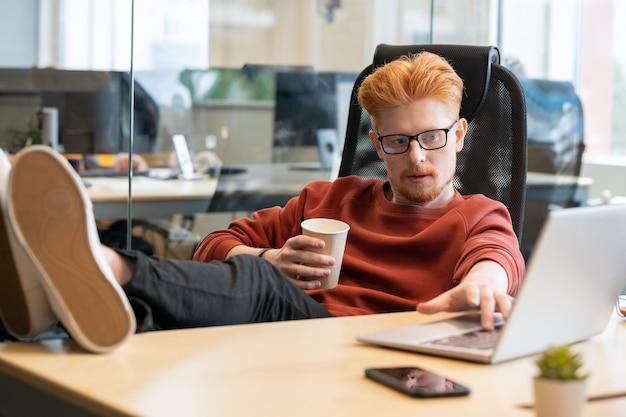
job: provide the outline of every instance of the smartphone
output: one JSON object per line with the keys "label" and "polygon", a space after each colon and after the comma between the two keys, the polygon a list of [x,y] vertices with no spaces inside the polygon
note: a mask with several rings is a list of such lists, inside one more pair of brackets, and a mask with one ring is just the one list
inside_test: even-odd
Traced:
{"label": "smartphone", "polygon": [[405,367],[369,368],[364,371],[366,377],[412,397],[425,398],[449,397],[458,396],[465,396],[470,393],[470,389],[445,377],[423,369],[419,367],[409,366]]}

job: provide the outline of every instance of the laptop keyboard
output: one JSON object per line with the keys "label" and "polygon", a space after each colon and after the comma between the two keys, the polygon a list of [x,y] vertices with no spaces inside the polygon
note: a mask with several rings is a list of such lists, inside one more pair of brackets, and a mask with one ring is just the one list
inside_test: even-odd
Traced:
{"label": "laptop keyboard", "polygon": [[480,349],[485,350],[494,348],[499,337],[501,326],[497,326],[493,331],[487,331],[479,330],[467,333],[447,337],[430,342],[436,345],[452,346],[475,349]]}

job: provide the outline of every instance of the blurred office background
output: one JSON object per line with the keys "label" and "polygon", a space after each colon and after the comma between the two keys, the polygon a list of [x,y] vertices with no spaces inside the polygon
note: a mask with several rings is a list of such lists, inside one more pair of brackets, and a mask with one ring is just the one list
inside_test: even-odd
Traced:
{"label": "blurred office background", "polygon": [[[166,155],[172,151],[171,135],[180,133],[186,136],[192,154],[209,151],[217,155],[226,166],[244,166],[251,163],[320,162],[324,157],[315,133],[321,130],[336,132],[336,151],[340,151],[351,88],[357,73],[370,62],[375,48],[379,43],[402,44],[452,43],[499,46],[503,62],[519,76],[528,98],[529,170],[565,175],[587,176],[593,179],[588,196],[592,202],[607,202],[612,196],[626,196],[626,119],[620,113],[626,106],[626,50],[620,47],[626,39],[626,4],[619,0],[127,0],[0,0],[0,89],[0,146],[11,151],[41,140],[41,109],[58,109],[59,141],[67,152],[109,153],[132,150],[143,154]],[[201,234],[225,224],[239,212],[206,216],[195,224]],[[130,135],[131,90],[134,94],[134,130]],[[560,205],[588,203],[573,200]],[[537,211],[551,209],[551,201]],[[154,157],[156,164],[170,163]]]}

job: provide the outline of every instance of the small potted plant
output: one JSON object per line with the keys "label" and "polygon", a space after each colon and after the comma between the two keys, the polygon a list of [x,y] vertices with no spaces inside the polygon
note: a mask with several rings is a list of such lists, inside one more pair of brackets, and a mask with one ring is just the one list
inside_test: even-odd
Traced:
{"label": "small potted plant", "polygon": [[582,408],[585,401],[586,374],[581,374],[582,360],[579,354],[572,351],[568,345],[550,347],[544,351],[535,362],[539,370],[539,375],[534,379],[535,407],[537,417],[579,417],[582,413]]}

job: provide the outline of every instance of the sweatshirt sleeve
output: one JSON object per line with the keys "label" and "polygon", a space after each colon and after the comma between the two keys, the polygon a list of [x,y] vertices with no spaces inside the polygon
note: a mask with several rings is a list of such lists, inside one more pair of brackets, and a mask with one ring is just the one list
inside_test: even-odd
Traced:
{"label": "sweatshirt sleeve", "polygon": [[253,213],[251,218],[245,217],[235,220],[225,229],[216,230],[208,234],[202,241],[194,253],[193,260],[206,262],[225,259],[227,255],[233,247],[243,245],[262,248],[282,247],[288,236],[294,233],[291,223],[280,219],[286,217],[285,212],[297,204],[297,197],[288,202],[285,208],[275,207],[260,210]]}
{"label": "sweatshirt sleeve", "polygon": [[331,183],[322,181],[317,181],[306,186],[299,195],[288,201],[284,207],[277,206],[260,210],[253,213],[251,218],[245,217],[235,220],[225,229],[216,230],[208,234],[200,244],[194,253],[193,260],[206,262],[225,259],[228,253],[233,247],[241,245],[262,248],[281,248],[289,238],[301,233],[300,223],[305,217],[305,201],[307,205],[307,212],[319,205]]}
{"label": "sweatshirt sleeve", "polygon": [[483,216],[476,217],[480,219],[474,224],[468,225],[469,235],[462,249],[454,274],[454,282],[458,283],[469,271],[473,265],[482,260],[491,260],[500,264],[506,271],[508,278],[508,294],[514,296],[517,292],[521,283],[525,269],[525,262],[519,247],[519,242],[511,226],[510,216],[505,206],[497,202],[493,202]]}

